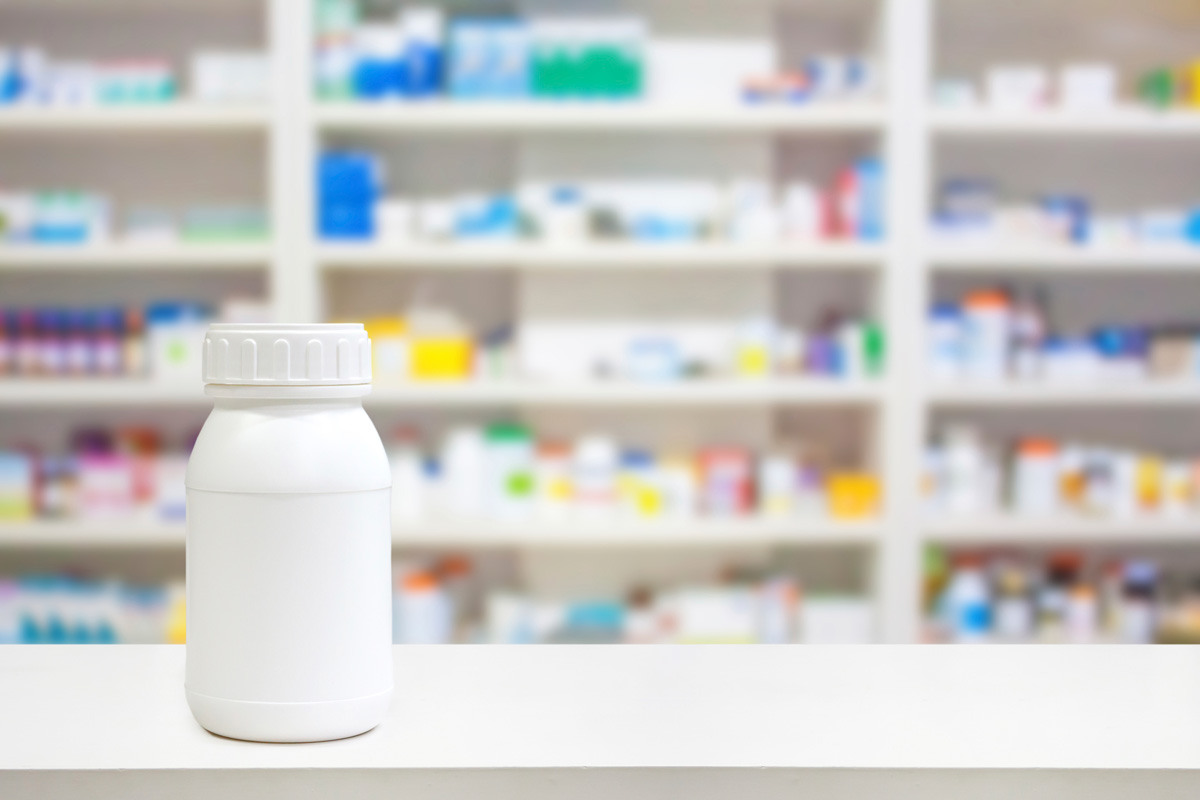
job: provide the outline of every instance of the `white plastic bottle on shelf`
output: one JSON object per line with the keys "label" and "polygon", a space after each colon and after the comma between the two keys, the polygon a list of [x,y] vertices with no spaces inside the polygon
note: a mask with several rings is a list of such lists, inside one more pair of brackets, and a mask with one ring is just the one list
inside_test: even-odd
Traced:
{"label": "white plastic bottle on shelf", "polygon": [[963,302],[965,339],[964,356],[965,377],[985,381],[1000,381],[1008,377],[1009,351],[1011,336],[1011,305],[1007,296],[999,290],[984,290],[969,293]]}
{"label": "white plastic bottle on shelf", "polygon": [[1061,483],[1059,454],[1056,443],[1048,439],[1029,438],[1021,441],[1018,446],[1014,468],[1013,495],[1013,505],[1015,513],[1029,515],[1049,515],[1061,510]]}
{"label": "white plastic bottle on shelf", "polygon": [[423,571],[417,571],[405,576],[398,587],[395,601],[396,621],[396,642],[406,644],[445,644],[451,640],[453,621],[453,609],[445,589],[431,573]]}
{"label": "white plastic bottle on shelf", "polygon": [[819,192],[812,184],[804,182],[789,183],[784,192],[782,227],[787,238],[793,240],[811,241],[817,239],[820,233],[821,211],[821,200]]}
{"label": "white plastic bottle on shelf", "polygon": [[412,522],[428,516],[421,454],[415,434],[409,431],[401,431],[389,452],[389,461],[392,478],[392,509],[393,519],[398,522]]}
{"label": "white plastic bottle on shelf", "polygon": [[975,556],[961,556],[947,588],[944,601],[950,632],[957,642],[977,642],[986,640],[991,630],[991,611],[989,586],[981,561]]}
{"label": "white plastic bottle on shelf", "polygon": [[587,436],[577,441],[572,460],[572,473],[575,492],[575,511],[582,518],[606,517],[616,511],[616,488],[619,453],[616,443],[607,436]]}
{"label": "white plastic bottle on shelf", "polygon": [[533,440],[529,430],[521,425],[501,423],[490,425],[485,432],[485,478],[487,489],[485,499],[487,511],[496,518],[507,520],[526,519],[532,516],[535,506],[534,481],[535,464]]}
{"label": "white plastic bottle on shelf", "polygon": [[204,341],[203,370],[206,394],[214,398],[214,407],[198,438],[187,469],[187,637],[186,696],[196,720],[213,733],[240,739],[287,742],[330,740],[355,735],[377,726],[392,697],[390,473],[385,447],[361,405],[371,382],[370,342],[362,325],[221,324],[211,326]]}
{"label": "white plastic bottle on shelf", "polygon": [[1012,377],[1017,380],[1034,380],[1042,377],[1042,351],[1047,335],[1047,325],[1043,302],[1038,296],[1027,296],[1018,299],[1012,308],[1011,325],[1011,369]]}
{"label": "white plastic bottle on shelf", "polygon": [[964,366],[964,324],[962,312],[957,306],[950,304],[937,304],[930,312],[927,324],[927,368],[929,377],[933,380],[948,382],[962,378]]}
{"label": "white plastic bottle on shelf", "polygon": [[995,636],[999,641],[1020,642],[1028,641],[1033,637],[1035,623],[1033,601],[1030,591],[1028,578],[1023,568],[1016,563],[1003,563],[996,571],[996,594],[992,624]]}
{"label": "white plastic bottle on shelf", "polygon": [[969,515],[995,511],[998,479],[998,469],[975,429],[964,426],[954,426],[947,430],[942,451],[942,508],[949,513]]}
{"label": "white plastic bottle on shelf", "polygon": [[487,471],[485,446],[483,432],[476,426],[463,426],[454,429],[447,434],[442,447],[442,462],[447,492],[447,511],[457,517],[475,519],[483,517],[485,513],[485,497],[484,493]]}

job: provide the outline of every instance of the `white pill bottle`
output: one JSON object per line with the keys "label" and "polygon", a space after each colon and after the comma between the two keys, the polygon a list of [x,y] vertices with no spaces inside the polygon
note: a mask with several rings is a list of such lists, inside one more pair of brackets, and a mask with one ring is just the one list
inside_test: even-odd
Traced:
{"label": "white pill bottle", "polygon": [[378,725],[392,696],[390,469],[380,437],[361,405],[371,382],[370,340],[361,324],[215,324],[207,332],[203,351],[205,394],[214,398],[214,407],[198,437],[187,468],[187,591],[186,698],[196,719],[208,731],[232,738],[276,742],[322,741],[357,735]]}

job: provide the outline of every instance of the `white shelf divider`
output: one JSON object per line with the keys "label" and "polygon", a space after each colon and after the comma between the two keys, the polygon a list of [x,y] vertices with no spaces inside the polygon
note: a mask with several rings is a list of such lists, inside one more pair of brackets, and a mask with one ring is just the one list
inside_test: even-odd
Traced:
{"label": "white shelf divider", "polygon": [[881,50],[886,53],[888,125],[882,146],[888,171],[887,192],[888,258],[880,280],[879,304],[888,338],[888,388],[879,419],[881,452],[877,459],[883,467],[885,514],[884,540],[874,566],[874,590],[881,640],[888,643],[911,643],[919,640],[921,551],[918,532],[913,524],[920,510],[918,477],[922,468],[920,453],[925,440],[926,408],[921,401],[922,376],[913,366],[923,363],[924,312],[929,296],[925,231],[927,227],[931,149],[927,118],[932,57],[934,0],[888,0],[881,5]]}
{"label": "white shelf divider", "polygon": [[1177,110],[1162,111],[1136,106],[1122,106],[1110,110],[1074,111],[1053,108],[1025,111],[994,110],[984,107],[953,109],[932,109],[930,119],[932,133],[939,135],[985,137],[1033,136],[1092,137],[1123,137],[1164,138],[1200,136],[1200,112]]}
{"label": "white shelf divider", "polygon": [[323,244],[318,248],[317,258],[326,269],[379,271],[384,270],[445,269],[484,270],[517,268],[569,270],[574,269],[675,270],[805,268],[855,270],[877,268],[885,256],[883,245],[847,242],[792,242],[767,245],[715,243],[645,245],[596,243],[574,246],[544,245],[535,242],[386,246],[346,244]]}
{"label": "white shelf divider", "polygon": [[377,385],[366,402],[369,407],[420,405],[469,405],[509,403],[522,405],[710,407],[724,405],[858,405],[876,403],[881,399],[882,382],[825,379],[746,379],[742,380],[697,380],[655,384],[595,381],[572,384],[530,382],[428,383]]}
{"label": "white shelf divider", "polygon": [[1031,407],[1116,407],[1142,408],[1161,406],[1200,406],[1200,380],[1147,380],[1127,383],[1116,382],[1072,383],[1038,382],[988,384],[931,385],[928,395],[928,403],[934,407],[1024,408]]}
{"label": "white shelf divider", "polygon": [[1062,271],[1136,273],[1143,271],[1166,272],[1193,272],[1200,275],[1200,247],[1180,245],[1081,246],[994,241],[934,244],[929,262],[934,269],[946,272],[1002,269],[1006,271]]}
{"label": "white shelf divider", "polygon": [[107,520],[36,520],[24,522],[0,522],[0,547],[35,548],[93,548],[97,549],[155,547],[178,547],[184,544],[184,526],[182,522],[167,522],[155,520],[125,519]]}
{"label": "white shelf divider", "polygon": [[267,268],[271,258],[271,247],[267,242],[228,243],[192,243],[181,242],[157,244],[51,245],[0,245],[0,271],[11,272],[34,271],[87,271],[101,273],[126,271],[193,270],[242,270],[250,268]]}
{"label": "white shelf divider", "polygon": [[[828,379],[748,379],[740,380],[683,381],[663,384],[610,382],[602,381],[560,384],[523,381],[499,382],[486,381],[385,383],[375,385],[365,401],[368,408],[457,406],[474,407],[501,405],[600,406],[641,406],[700,407],[754,405],[866,405],[880,402],[883,382]],[[133,379],[31,379],[13,378],[0,380],[0,407],[198,405],[212,404],[199,384]]]}
{"label": "white shelf divider", "polygon": [[82,408],[122,406],[126,407],[210,405],[212,399],[205,396],[200,382],[188,383],[126,378],[35,379],[17,378],[0,379],[0,407],[39,409],[51,407],[61,408],[78,407]]}
{"label": "white shelf divider", "polygon": [[1064,515],[1046,516],[1007,514],[996,514],[978,517],[959,517],[944,515],[929,520],[923,525],[924,537],[928,541],[946,544],[1004,545],[1019,544],[1032,545],[1091,544],[1149,545],[1160,544],[1200,544],[1200,515],[1186,516],[1157,515],[1140,517],[1091,517],[1080,515]]}
{"label": "white shelf divider", "polygon": [[155,105],[53,107],[13,106],[0,108],[0,136],[10,133],[59,134],[114,134],[213,133],[266,132],[270,115],[266,106],[246,105],[212,105],[180,101]]}
{"label": "white shelf divider", "polygon": [[[607,521],[477,520],[396,521],[393,531],[393,542],[397,547],[420,548],[492,547],[497,548],[601,548],[660,547],[686,549],[780,546],[874,546],[880,539],[880,526],[876,520],[838,520],[827,518],[798,516],[775,518],[754,517],[721,519],[643,520],[614,519]],[[37,520],[25,522],[0,522],[0,547],[110,548],[184,545],[184,523],[134,519],[107,520]]]}
{"label": "white shelf divider", "polygon": [[655,547],[694,548],[740,546],[854,546],[875,545],[879,539],[879,525],[875,520],[849,521],[799,517],[659,520],[614,519],[607,521],[565,520],[561,522],[472,522],[395,523],[393,539],[397,544],[414,547],[458,547],[481,546],[504,547]]}
{"label": "white shelf divider", "polygon": [[398,101],[374,103],[328,103],[315,105],[315,121],[322,130],[341,132],[386,131],[396,133],[447,133],[489,135],[498,133],[639,132],[737,133],[742,132],[877,132],[885,126],[885,113],[882,105],[862,103],[829,103],[787,106],[770,105],[764,106],[734,105],[712,107],[656,105],[642,102],[615,103],[527,102],[467,102],[439,101],[412,103]]}

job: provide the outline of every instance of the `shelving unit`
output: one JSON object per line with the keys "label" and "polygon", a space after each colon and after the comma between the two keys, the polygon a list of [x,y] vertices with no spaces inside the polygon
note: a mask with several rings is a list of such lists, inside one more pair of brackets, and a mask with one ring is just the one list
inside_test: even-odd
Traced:
{"label": "shelving unit", "polygon": [[[451,289],[526,299],[521,292],[540,281],[587,282],[609,274],[636,297],[643,281],[673,281],[675,286],[752,285],[778,311],[791,302],[813,302],[807,290],[859,295],[887,330],[890,371],[876,383],[838,383],[807,380],[719,381],[667,385],[494,383],[376,385],[367,408],[387,423],[506,414],[578,427],[596,414],[656,415],[639,433],[687,420],[699,428],[722,414],[721,433],[747,431],[765,441],[795,420],[822,431],[828,414],[859,439],[863,458],[885,479],[883,515],[870,522],[794,519],[706,520],[639,525],[446,523],[399,526],[395,535],[397,549],[516,549],[565,561],[576,547],[635,553],[647,548],[705,551],[738,547],[866,550],[880,641],[912,642],[919,636],[920,552],[927,543],[966,547],[1050,544],[1200,545],[1200,524],[1188,519],[1116,520],[1053,518],[926,519],[917,486],[927,434],[941,415],[993,415],[1012,426],[1043,410],[1058,414],[1188,410],[1200,406],[1200,386],[1193,384],[936,386],[923,378],[924,318],[938,281],[1121,278],[1200,280],[1200,248],[1111,246],[1083,248],[935,240],[929,233],[930,197],[946,152],[985,148],[990,157],[1019,160],[1018,149],[1068,145],[1183,148],[1200,139],[1200,113],[1156,113],[1130,107],[1102,113],[999,113],[985,109],[937,110],[930,101],[934,68],[972,68],[975,44],[961,40],[948,55],[939,15],[956,0],[885,0],[848,4],[819,0],[763,0],[745,4],[756,15],[779,5],[802,20],[806,13],[864,14],[852,21],[879,52],[888,92],[881,103],[798,107],[672,107],[656,105],[386,103],[324,106],[311,99],[312,20],[290,0],[244,0],[261,8],[274,68],[274,99],[264,108],[213,108],[186,104],[151,108],[54,111],[0,108],[0,142],[104,133],[100,141],[217,139],[226,142],[259,136],[266,147],[262,175],[275,238],[264,245],[0,249],[0,281],[75,277],[126,283],[199,275],[202,280],[240,280],[247,271],[262,280],[280,321],[303,321],[364,310],[355,304],[420,280],[446,280]],[[728,150],[754,146],[755,160],[781,172],[786,147],[808,156],[833,143],[838,154],[812,156],[822,169],[843,158],[847,141],[876,148],[888,164],[886,244],[828,243],[543,246],[523,243],[334,245],[314,240],[312,164],[326,141],[386,147],[392,155],[418,147],[456,147],[491,137],[522,153],[527,141],[558,158],[554,143],[601,144],[620,139],[639,148],[636,170],[677,149],[702,162],[692,145]],[[125,419],[142,413],[198,424],[208,402],[197,387],[110,381],[0,381],[0,405],[11,429],[25,416],[103,414]],[[181,544],[180,526],[113,524],[42,523],[0,526],[0,571],[6,547],[150,547]],[[1056,64],[1059,52],[1046,40],[1029,46]],[[715,8],[699,2],[686,11],[701,20]],[[742,162],[721,163],[720,170],[735,175]]]}

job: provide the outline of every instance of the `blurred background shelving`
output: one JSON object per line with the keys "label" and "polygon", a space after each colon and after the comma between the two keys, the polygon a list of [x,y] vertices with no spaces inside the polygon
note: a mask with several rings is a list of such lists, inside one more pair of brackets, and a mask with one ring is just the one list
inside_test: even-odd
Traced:
{"label": "blurred background shelving", "polygon": [[[397,519],[394,543],[398,570],[465,562],[482,587],[466,602],[486,617],[486,595],[538,603],[614,600],[632,609],[653,595],[721,582],[762,591],[786,579],[855,640],[910,642],[929,637],[929,550],[969,565],[995,553],[1037,560],[1057,548],[1078,551],[1083,575],[1104,557],[1153,560],[1187,579],[1200,574],[1200,503],[1179,514],[1020,514],[984,504],[955,513],[930,512],[923,494],[931,441],[964,426],[995,450],[1034,437],[1091,442],[1180,460],[1200,451],[1200,365],[1184,378],[1134,380],[938,381],[928,378],[929,310],[996,286],[1014,298],[1045,297],[1056,325],[1073,332],[1117,323],[1167,329],[1200,316],[1200,244],[1120,239],[1087,243],[998,235],[953,237],[934,226],[948,183],[966,175],[995,180],[993,194],[1024,203],[1056,191],[1086,193],[1096,214],[1200,204],[1200,109],[1134,104],[1143,72],[1200,59],[1200,12],[1174,0],[1033,3],[956,0],[595,1],[571,12],[644,19],[653,65],[684,58],[693,39],[724,46],[749,79],[760,64],[777,71],[823,53],[848,53],[877,71],[878,84],[863,97],[797,101],[663,100],[654,82],[640,101],[326,100],[313,93],[327,66],[317,50],[326,2],[270,0],[112,4],[0,2],[0,46],[40,41],[51,55],[107,60],[154,51],[180,76],[198,49],[259,53],[271,64],[267,95],[245,103],[202,101],[186,86],[171,102],[113,107],[0,106],[0,190],[86,187],[123,221],[144,207],[254,209],[261,224],[249,239],[29,245],[0,242],[0,308],[113,307],[189,315],[190,305],[279,320],[380,320],[431,302],[476,333],[506,330],[512,359],[542,368],[633,330],[676,335],[710,350],[764,321],[816,338],[835,316],[882,332],[887,357],[877,374],[716,374],[660,381],[585,374],[404,381],[380,374],[366,405],[392,453],[407,453],[406,469],[430,469],[454,434],[512,420],[540,445],[582,442],[598,432],[629,448],[674,456],[730,447],[749,455],[753,476],[780,449],[818,451],[824,475],[876,481],[870,509],[841,510],[824,492],[816,508],[780,516],[752,507],[724,517],[443,519],[432,510]],[[368,153],[382,169],[387,196],[412,213],[440,197],[507,196],[548,184],[608,185],[636,180],[696,188],[757,182],[776,194],[797,183],[835,189],[864,158],[882,162],[883,236],[693,236],[681,241],[538,241],[517,235],[450,242],[412,236],[349,241],[321,236],[315,224],[323,206],[315,168],[325,153]],[[109,376],[85,379],[11,376],[0,378],[0,449],[21,446],[61,453],[79,429],[158,428],[167,452],[181,452],[209,405],[197,380]],[[182,580],[181,522],[111,519],[0,520],[0,576],[67,571],[158,583]],[[995,63],[1060,67],[1098,60],[1119,75],[1119,103],[1093,108],[1007,108],[980,101],[948,104],[938,88],[947,77],[985,85]],[[513,2],[502,8],[458,0],[436,4],[448,15],[552,15],[568,4]],[[359,11],[377,25],[427,3],[370,0]],[[172,345],[146,336],[148,358]]]}

